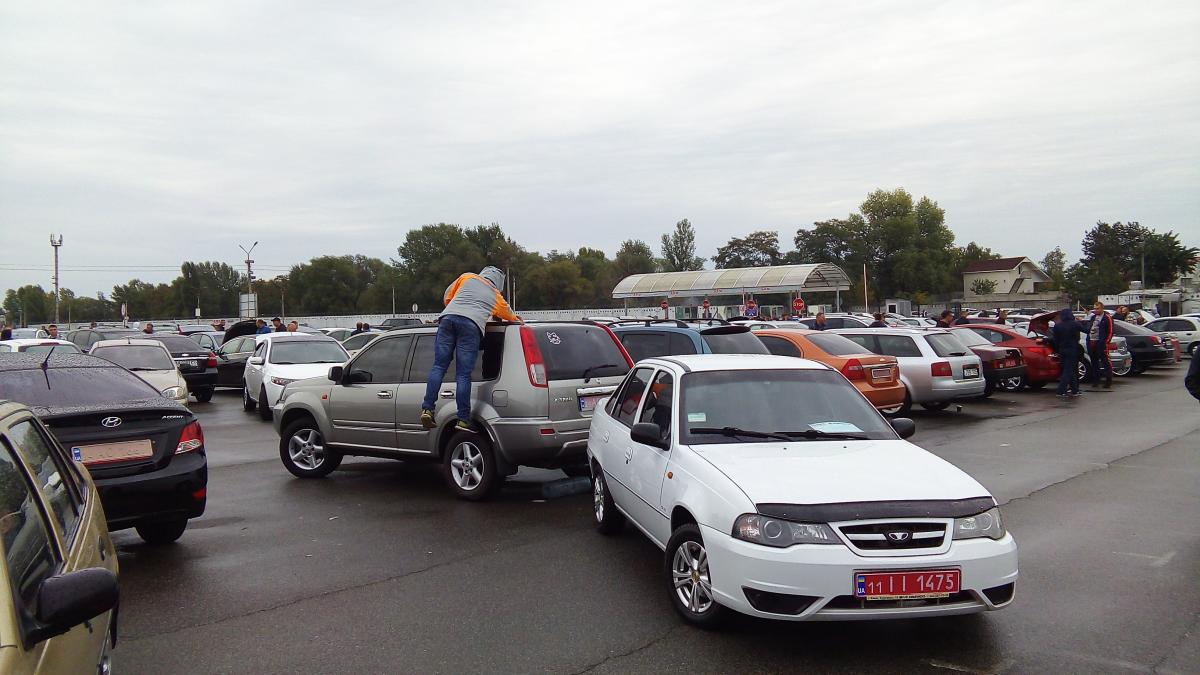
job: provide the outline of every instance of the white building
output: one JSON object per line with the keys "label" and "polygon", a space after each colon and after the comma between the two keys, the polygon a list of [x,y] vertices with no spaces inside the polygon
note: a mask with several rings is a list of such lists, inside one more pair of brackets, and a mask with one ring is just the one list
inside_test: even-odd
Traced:
{"label": "white building", "polygon": [[[1050,282],[1051,278],[1027,257],[1012,257],[972,262],[965,267],[963,272],[964,298],[968,303],[982,297],[1011,296],[1012,300],[1020,302],[1021,296],[1038,294],[1042,292],[1036,284]],[[991,293],[985,294],[976,293],[972,290],[976,282],[987,280],[994,282],[995,286]]]}

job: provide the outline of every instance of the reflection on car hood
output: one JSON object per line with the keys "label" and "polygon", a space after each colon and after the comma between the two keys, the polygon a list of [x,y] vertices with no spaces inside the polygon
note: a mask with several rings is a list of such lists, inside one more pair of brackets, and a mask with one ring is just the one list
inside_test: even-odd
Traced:
{"label": "reflection on car hood", "polygon": [[988,491],[967,474],[948,462],[904,440],[843,441],[845,440],[696,445],[690,447],[731,479],[754,503],[824,504],[828,503],[901,500],[961,499],[990,495]]}
{"label": "reflection on car hood", "polygon": [[266,375],[270,377],[277,377],[296,380],[322,376],[326,376],[330,368],[342,364],[338,363],[314,363],[312,364],[269,364]]}

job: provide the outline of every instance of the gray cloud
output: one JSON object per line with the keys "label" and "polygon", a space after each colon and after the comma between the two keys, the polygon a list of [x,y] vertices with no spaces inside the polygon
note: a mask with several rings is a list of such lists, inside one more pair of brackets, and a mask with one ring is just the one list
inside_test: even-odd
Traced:
{"label": "gray cloud", "polygon": [[[429,222],[502,223],[514,238],[533,248],[615,247],[626,237],[654,240],[682,216],[697,224],[702,256],[750,229],[776,229],[787,243],[798,226],[847,213],[873,188],[902,186],[940,201],[961,243],[974,239],[1001,252],[1038,257],[1056,244],[1075,254],[1083,231],[1097,219],[1131,219],[1200,240],[1200,6],[1194,3],[1044,2],[831,3],[613,3],[582,7],[564,3],[441,3],[426,8],[380,3],[294,2],[116,3],[10,3],[0,8],[0,286],[49,282],[49,272],[12,269],[49,264],[48,233],[62,231],[64,265],[175,265],[186,259],[238,260],[237,243],[259,240],[258,260],[279,267],[325,253],[361,252],[387,258],[410,228]],[[169,270],[64,273],[64,285],[88,294],[133,277],[169,280]]]}

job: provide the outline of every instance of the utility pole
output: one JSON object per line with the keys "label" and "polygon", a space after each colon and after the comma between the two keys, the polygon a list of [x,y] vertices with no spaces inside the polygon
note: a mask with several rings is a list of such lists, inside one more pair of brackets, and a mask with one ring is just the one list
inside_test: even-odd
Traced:
{"label": "utility pole", "polygon": [[1145,230],[1140,229],[1140,222],[1136,221],[1131,221],[1129,224],[1139,228],[1141,236],[1141,269],[1140,280],[1142,288],[1143,296],[1147,285],[1145,273]]}
{"label": "utility pole", "polygon": [[59,256],[59,248],[62,246],[63,238],[61,234],[56,238],[54,234],[50,234],[50,243],[53,248],[54,254],[54,275],[53,279],[55,299],[55,323],[57,324],[60,320],[60,311],[59,307],[60,295]]}
{"label": "utility pole", "polygon": [[[247,312],[249,315],[249,296],[253,295],[252,286],[252,282],[254,278],[252,270],[253,259],[251,259],[251,254],[259,242],[255,241],[252,245],[249,250],[239,244],[239,248],[244,252],[246,256],[245,261],[247,269]],[[257,314],[257,306],[255,306],[254,313]],[[254,318],[252,315],[245,318]]]}

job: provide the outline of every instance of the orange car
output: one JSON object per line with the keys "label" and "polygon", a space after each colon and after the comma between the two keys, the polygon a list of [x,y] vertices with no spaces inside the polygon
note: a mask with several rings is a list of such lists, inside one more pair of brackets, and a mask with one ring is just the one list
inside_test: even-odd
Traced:
{"label": "orange car", "polygon": [[840,335],[814,330],[776,329],[753,331],[772,354],[806,358],[823,363],[839,371],[850,380],[875,407],[880,410],[893,409],[903,404],[906,396],[906,388],[899,378],[899,370],[896,357],[864,352],[861,346]]}

